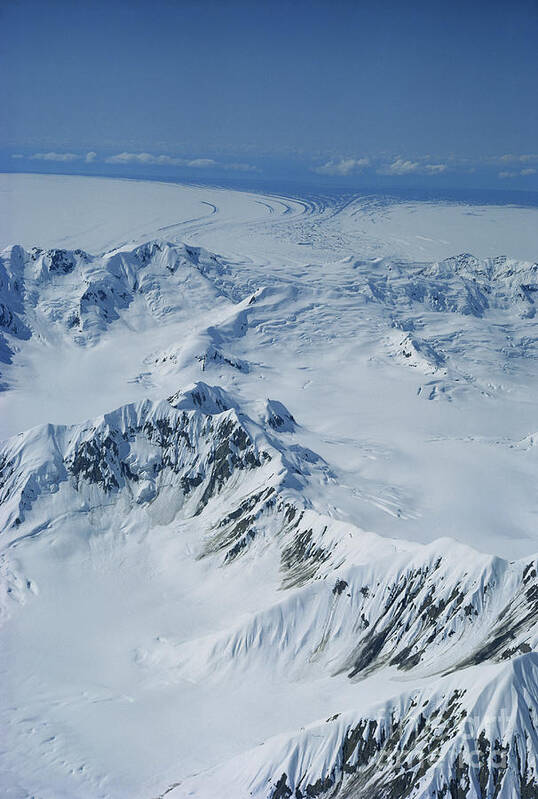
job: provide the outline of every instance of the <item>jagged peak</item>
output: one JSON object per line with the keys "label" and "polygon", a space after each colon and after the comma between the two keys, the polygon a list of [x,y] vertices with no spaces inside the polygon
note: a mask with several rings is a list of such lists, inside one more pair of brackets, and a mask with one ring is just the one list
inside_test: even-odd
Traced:
{"label": "jagged peak", "polygon": [[66,426],[42,425],[6,441],[0,448],[0,500],[4,530],[19,526],[26,518],[35,519],[34,506],[47,514],[47,497],[63,485],[71,498],[66,501],[77,509],[81,503],[90,507],[102,504],[102,495],[127,499],[135,491],[138,504],[153,500],[161,490],[165,494],[171,484],[176,484],[176,504],[189,501],[192,514],[200,513],[214,495],[229,483],[239,487],[242,477],[260,469],[259,480],[266,481],[262,467],[278,454],[261,435],[251,437],[247,416],[242,416],[243,423],[222,390],[200,383],[177,395],[177,407],[165,400],[155,402],[148,400],[130,403],[82,424]]}
{"label": "jagged peak", "polygon": [[178,390],[177,392],[168,398],[168,402],[175,408],[179,410],[199,410],[203,413],[213,415],[237,408],[237,403],[228,392],[217,386],[211,386],[202,381],[197,381],[187,388]]}
{"label": "jagged peak", "polygon": [[293,416],[285,406],[285,405],[277,400],[267,399],[265,405],[264,422],[277,432],[294,432],[297,428],[297,424]]}

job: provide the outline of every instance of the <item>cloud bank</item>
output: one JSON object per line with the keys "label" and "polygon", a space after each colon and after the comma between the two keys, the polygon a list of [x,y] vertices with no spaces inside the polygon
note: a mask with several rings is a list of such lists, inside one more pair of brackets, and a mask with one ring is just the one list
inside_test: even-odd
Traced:
{"label": "cloud bank", "polygon": [[[103,158],[104,163],[120,165],[134,164],[145,165],[172,166],[188,167],[195,169],[209,169],[214,168],[227,171],[250,172],[259,172],[257,168],[251,164],[238,162],[226,163],[219,162],[212,158],[200,157],[189,159],[162,154],[154,154],[146,152],[123,152]],[[80,161],[91,164],[99,160],[96,151],[90,151],[86,153],[61,152],[51,151],[49,152],[38,152],[28,155],[17,153],[11,155],[11,159],[22,160],[36,160],[49,162],[68,163]]]}
{"label": "cloud bank", "polygon": [[331,159],[324,164],[313,169],[313,171],[319,174],[335,176],[346,176],[358,171],[370,165],[370,159],[367,157],[363,157],[358,159],[353,158],[337,159]]}
{"label": "cloud bank", "polygon": [[509,163],[519,162],[521,163],[538,162],[538,154],[522,154],[518,155],[512,154],[505,154],[501,156],[494,160]]}
{"label": "cloud bank", "polygon": [[384,165],[377,170],[379,174],[390,175],[425,174],[435,175],[443,173],[448,169],[447,165],[443,163],[434,164],[408,160],[399,157],[390,164]]}
{"label": "cloud bank", "polygon": [[93,162],[97,158],[97,153],[91,151],[85,154],[80,154],[69,152],[60,153],[60,152],[51,151],[49,152],[37,152],[27,156],[20,153],[15,153],[11,155],[12,159],[22,160],[22,159],[48,161],[49,162],[71,162],[83,160],[87,163]]}
{"label": "cloud bank", "polygon": [[65,153],[50,152],[42,153],[38,152],[31,155],[30,158],[32,160],[40,160],[58,162],[70,162],[79,160],[83,157],[74,153],[69,152]]}
{"label": "cloud bank", "polygon": [[331,159],[322,165],[314,167],[313,171],[321,175],[338,176],[350,176],[370,167],[375,167],[378,174],[384,175],[403,176],[413,174],[433,175],[445,172],[449,167],[444,163],[426,163],[427,157],[417,160],[411,160],[398,157],[387,163],[383,163],[381,159],[364,156],[359,158],[350,158]]}
{"label": "cloud bank", "polygon": [[[477,172],[496,181],[523,179],[522,187],[530,185],[529,178],[538,175],[538,154],[528,153],[519,154],[509,153],[483,156],[479,158],[440,158],[433,155],[414,155],[410,156],[379,154],[348,156],[334,155],[321,163],[303,163],[303,169],[330,178],[348,179],[362,175],[369,176],[375,180],[376,175],[390,176],[403,183],[406,177],[436,177],[448,172],[454,181],[458,174],[464,177]],[[216,158],[203,156],[189,157],[143,151],[123,151],[108,155],[100,155],[95,151],[80,152],[51,150],[28,153],[15,152],[7,156],[20,162],[40,161],[49,163],[87,165],[110,164],[120,168],[128,166],[180,168],[221,175],[226,172],[268,174],[268,168],[243,162],[229,162]],[[295,175],[298,164],[289,163],[289,167]],[[297,151],[299,163],[304,159],[304,153],[300,158]]]}
{"label": "cloud bank", "polygon": [[530,176],[537,173],[537,169],[533,168],[525,168],[520,170],[512,170],[502,171],[498,173],[498,177],[502,179],[508,179],[523,176],[523,177]]}
{"label": "cloud bank", "polygon": [[245,172],[250,171],[257,171],[256,167],[245,163],[221,163],[211,158],[200,158],[188,159],[162,154],[157,155],[146,152],[123,152],[106,158],[104,162],[112,164],[123,164],[136,163],[144,165],[173,166],[178,166],[201,169],[212,168],[216,168],[228,170]]}

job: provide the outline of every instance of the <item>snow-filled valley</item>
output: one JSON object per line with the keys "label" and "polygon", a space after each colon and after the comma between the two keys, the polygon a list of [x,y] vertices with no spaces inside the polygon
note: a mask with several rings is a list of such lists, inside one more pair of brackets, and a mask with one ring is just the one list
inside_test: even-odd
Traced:
{"label": "snow-filled valley", "polygon": [[538,328],[538,208],[326,194],[290,197],[197,186],[62,176],[0,175],[0,717],[0,784],[5,797],[52,799],[248,799],[401,799],[509,799],[538,797]]}

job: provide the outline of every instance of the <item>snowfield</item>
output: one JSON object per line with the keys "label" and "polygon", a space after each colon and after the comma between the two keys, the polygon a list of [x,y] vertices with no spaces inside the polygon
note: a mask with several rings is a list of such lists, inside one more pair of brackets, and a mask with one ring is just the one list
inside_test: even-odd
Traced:
{"label": "snowfield", "polygon": [[293,198],[194,186],[58,176],[0,175],[0,712],[3,735],[0,756],[1,794],[14,799],[184,799],[345,799],[527,799],[538,796],[538,436],[538,209],[315,194]]}

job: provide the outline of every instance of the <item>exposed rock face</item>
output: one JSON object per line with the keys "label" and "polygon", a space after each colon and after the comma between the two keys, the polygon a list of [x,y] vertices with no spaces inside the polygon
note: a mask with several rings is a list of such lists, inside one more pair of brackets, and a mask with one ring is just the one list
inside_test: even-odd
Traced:
{"label": "exposed rock face", "polygon": [[116,501],[123,495],[131,496],[137,492],[137,503],[151,500],[162,490],[175,491],[180,505],[188,499],[191,513],[198,513],[232,480],[237,481],[243,472],[262,469],[272,458],[268,449],[259,449],[242,423],[225,392],[202,383],[161,403],[144,402],[125,406],[85,426],[36,428],[27,435],[7,443],[2,454],[0,481],[1,489],[0,502],[6,527],[21,525],[37,500],[63,487],[77,505]]}
{"label": "exposed rock face", "polygon": [[294,418],[284,405],[276,400],[268,400],[266,406],[265,421],[271,428],[277,432],[295,432],[297,425]]}
{"label": "exposed rock face", "polygon": [[[457,797],[479,799],[488,797],[537,796],[536,719],[537,708],[535,686],[538,664],[535,656],[526,656],[494,678],[481,695],[476,687],[458,688],[449,682],[443,683],[444,692],[413,694],[377,709],[375,716],[357,718],[348,713],[336,716],[298,736],[279,752],[270,752],[282,773],[264,771],[251,782],[253,796],[306,798],[315,797],[346,799],[365,797],[389,799]],[[507,717],[494,718],[484,711],[484,694],[489,692],[497,699],[506,698],[510,691],[516,691],[515,713],[518,721],[510,723]],[[263,781],[271,781],[271,788],[262,789]]]}
{"label": "exposed rock face", "polygon": [[[25,252],[21,247],[15,246],[9,252],[8,257],[0,257],[0,362],[11,364],[14,346],[10,343],[11,337],[15,340],[26,340],[31,337],[31,332],[24,319],[24,293],[25,287],[24,268]],[[0,391],[3,385],[0,380]]]}
{"label": "exposed rock face", "polygon": [[136,297],[142,298],[150,314],[162,318],[181,311],[184,283],[190,279],[200,301],[210,295],[213,300],[224,292],[215,287],[226,268],[216,257],[199,248],[180,246],[160,241],[152,241],[130,250],[125,248],[100,256],[91,255],[81,250],[41,249],[35,248],[29,253],[19,246],[8,248],[0,255],[0,329],[17,338],[28,338],[33,334],[46,334],[40,320],[45,319],[47,324],[58,325],[82,344],[93,341],[131,305]]}

